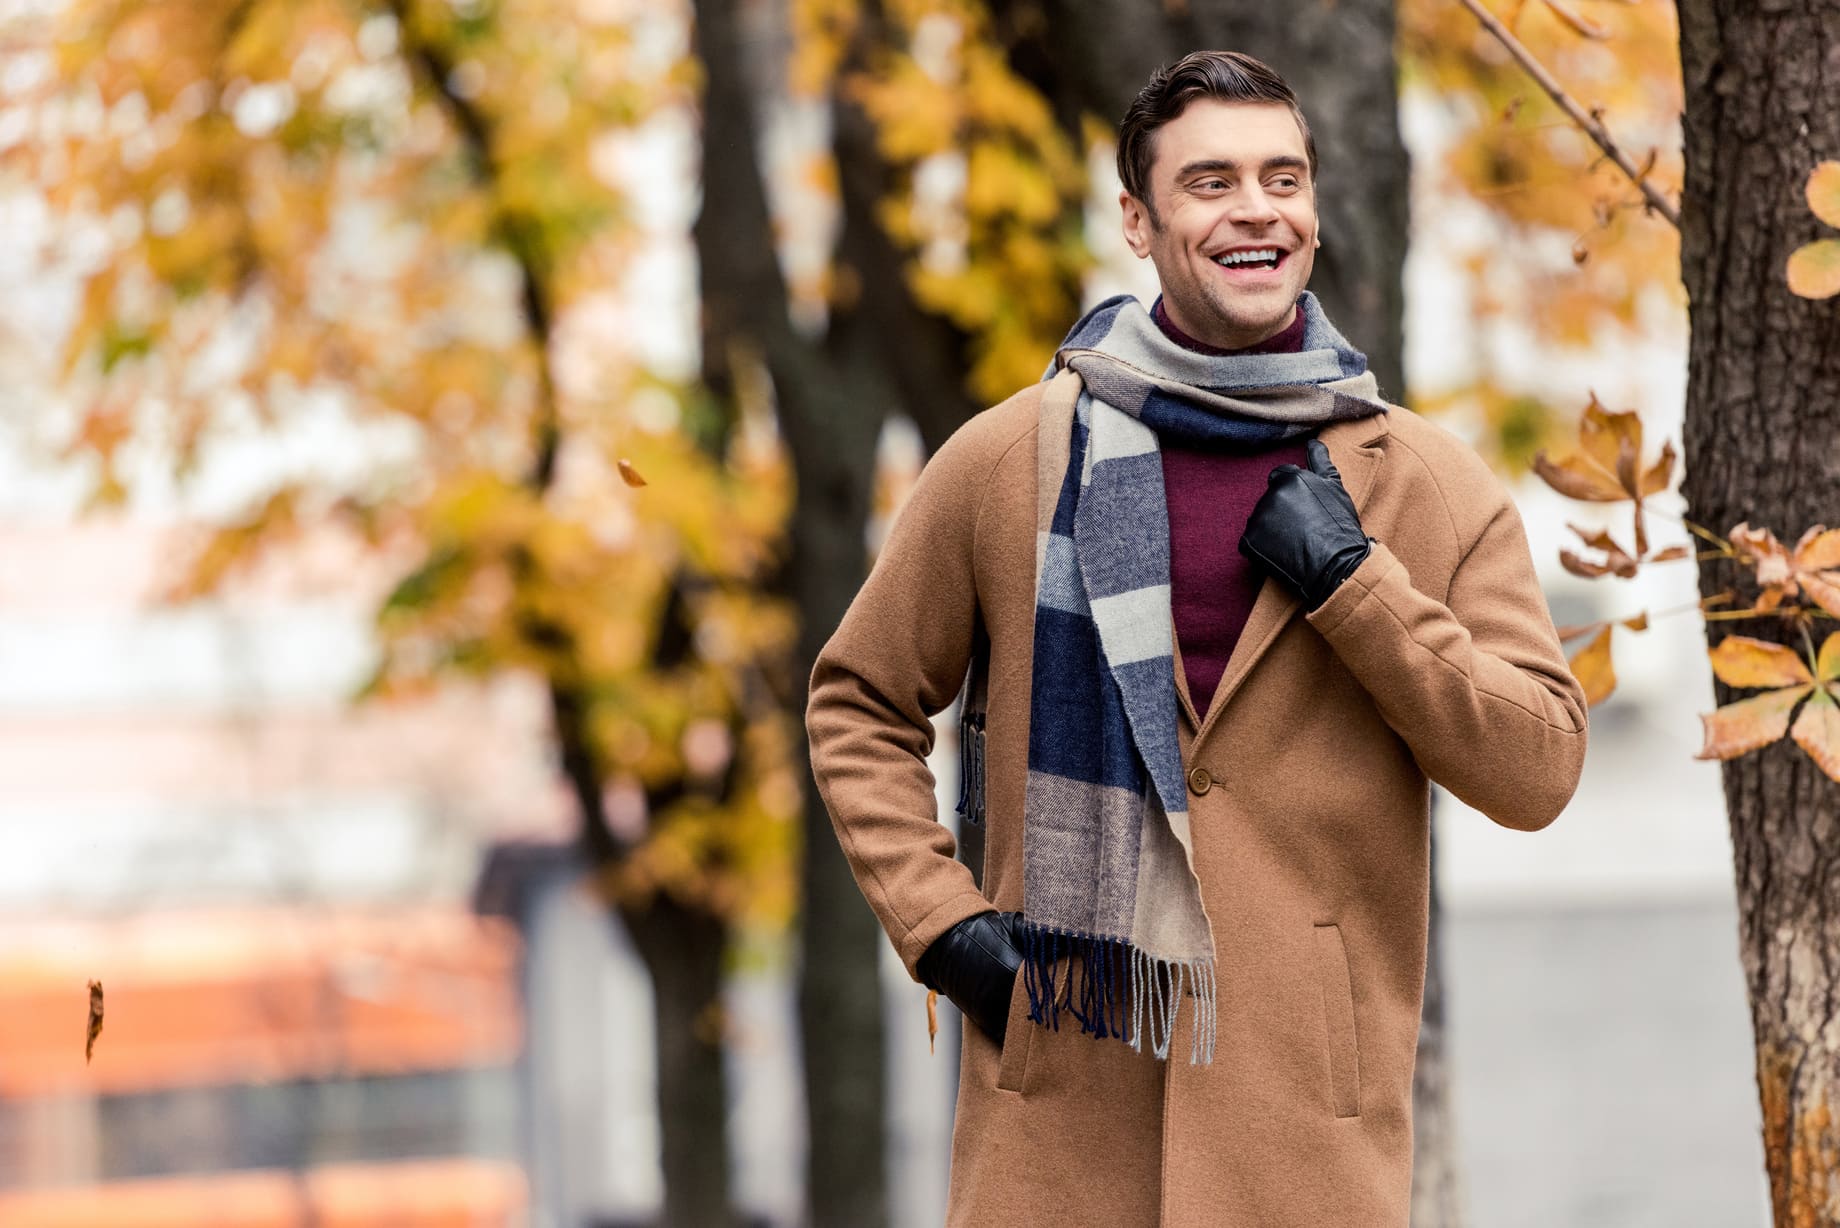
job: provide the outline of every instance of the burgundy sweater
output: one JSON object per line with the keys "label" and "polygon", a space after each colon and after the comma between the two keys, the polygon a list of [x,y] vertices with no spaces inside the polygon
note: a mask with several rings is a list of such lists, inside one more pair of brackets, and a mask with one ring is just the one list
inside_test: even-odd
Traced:
{"label": "burgundy sweater", "polygon": [[[1306,435],[1254,449],[1203,449],[1162,443],[1161,454],[1170,529],[1172,615],[1188,686],[1197,714],[1204,717],[1238,638],[1247,623],[1265,573],[1238,551],[1238,544],[1253,506],[1266,489],[1269,470],[1282,463],[1306,464]],[[1188,336],[1167,317],[1160,296],[1152,308],[1152,316],[1170,339],[1187,348],[1206,354],[1299,352],[1302,347],[1304,323],[1301,311],[1286,330],[1243,350],[1220,350]]]}

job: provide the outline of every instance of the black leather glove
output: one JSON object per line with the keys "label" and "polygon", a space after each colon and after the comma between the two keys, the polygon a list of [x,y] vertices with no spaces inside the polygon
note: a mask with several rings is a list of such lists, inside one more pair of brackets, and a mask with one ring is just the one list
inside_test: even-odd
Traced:
{"label": "black leather glove", "polygon": [[991,911],[967,918],[934,940],[915,966],[923,983],[947,997],[1000,1047],[1004,1040],[1014,983],[1023,959],[1018,929],[1020,914]]}
{"label": "black leather glove", "polygon": [[1271,470],[1268,488],[1253,509],[1238,549],[1299,593],[1307,610],[1315,610],[1367,557],[1373,543],[1364,533],[1352,502],[1322,441],[1313,439],[1307,445],[1308,470],[1287,463]]}

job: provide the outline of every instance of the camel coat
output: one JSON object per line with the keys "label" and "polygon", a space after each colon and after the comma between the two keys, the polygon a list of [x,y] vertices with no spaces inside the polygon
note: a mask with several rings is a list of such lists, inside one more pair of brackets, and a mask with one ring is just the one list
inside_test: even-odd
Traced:
{"label": "camel coat", "polygon": [[[971,1025],[964,1030],[947,1221],[951,1227],[1406,1228],[1412,1155],[1411,1090],[1426,955],[1429,877],[1428,776],[1503,826],[1530,831],[1547,825],[1572,797],[1586,747],[1585,701],[1565,662],[1535,576],[1519,515],[1503,487],[1471,449],[1410,411],[1395,409],[1320,432],[1375,544],[1367,561],[1307,617],[1277,581],[1267,579],[1205,718],[1196,718],[1178,658],[1174,672],[1197,871],[1218,954],[1218,1040],[1212,1065],[1190,1065],[1185,1010],[1166,1063],[1118,1042],[1032,1025],[1019,977],[1002,1050]],[[814,776],[861,889],[909,970],[932,941],[960,920],[986,909],[1025,910],[1022,844],[1032,646],[1038,446],[1065,454],[1079,378],[1070,371],[973,418],[929,462],[868,579],[815,664],[807,720]],[[981,892],[936,816],[930,719],[960,692],[980,618],[989,635],[986,868]]]}

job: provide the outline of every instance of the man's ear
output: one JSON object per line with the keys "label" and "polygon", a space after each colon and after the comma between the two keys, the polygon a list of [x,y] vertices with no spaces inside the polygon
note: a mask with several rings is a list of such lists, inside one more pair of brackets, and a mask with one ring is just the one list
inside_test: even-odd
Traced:
{"label": "man's ear", "polygon": [[1143,258],[1149,254],[1151,225],[1147,211],[1141,203],[1127,191],[1121,189],[1119,199],[1121,207],[1124,238],[1136,257]]}

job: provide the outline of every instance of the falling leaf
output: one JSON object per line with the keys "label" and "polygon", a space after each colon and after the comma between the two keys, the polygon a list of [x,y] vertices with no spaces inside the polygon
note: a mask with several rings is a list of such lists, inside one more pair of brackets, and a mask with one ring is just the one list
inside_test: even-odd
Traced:
{"label": "falling leaf", "polygon": [[1797,718],[1791,733],[1792,738],[1830,778],[1840,782],[1840,709],[1829,687],[1823,686],[1816,690]]}
{"label": "falling leaf", "polygon": [[617,463],[618,472],[625,483],[630,487],[643,487],[649,484],[627,458],[620,458]]}
{"label": "falling leaf", "polygon": [[1840,161],[1827,160],[1817,164],[1809,176],[1805,191],[1807,202],[1818,219],[1830,226],[1840,228]]}
{"label": "falling leaf", "polygon": [[91,979],[88,983],[89,996],[88,1017],[85,1051],[86,1066],[91,1061],[95,1044],[103,1029],[104,1017],[104,996],[102,983]]}
{"label": "falling leaf", "polygon": [[1812,686],[1802,686],[1768,692],[1718,708],[1712,713],[1701,716],[1706,741],[1695,758],[1725,760],[1771,744],[1781,739],[1788,730],[1790,715],[1796,704],[1812,690]]}
{"label": "falling leaf", "polygon": [[1614,691],[1616,680],[1611,655],[1611,627],[1606,625],[1586,646],[1570,658],[1570,668],[1584,690],[1588,706],[1594,706],[1608,697]]}
{"label": "falling leaf", "polygon": [[1801,657],[1786,646],[1735,634],[1723,640],[1708,653],[1714,674],[1727,685],[1744,688],[1793,686],[1815,681]]}
{"label": "falling leaf", "polygon": [[933,990],[929,990],[926,997],[927,1026],[929,1042],[929,1054],[933,1054],[935,1050],[935,1040],[938,1029],[937,1008],[938,992]]}
{"label": "falling leaf", "polygon": [[1825,299],[1840,294],[1840,238],[1813,241],[1798,248],[1789,255],[1785,270],[1788,287],[1793,294],[1808,299]]}
{"label": "falling leaf", "polygon": [[1564,24],[1583,37],[1594,40],[1606,40],[1609,36],[1608,31],[1603,27],[1585,18],[1560,0],[1543,0],[1546,5]]}

